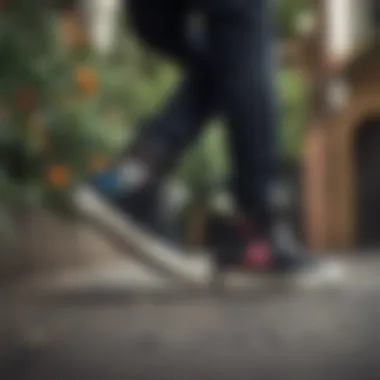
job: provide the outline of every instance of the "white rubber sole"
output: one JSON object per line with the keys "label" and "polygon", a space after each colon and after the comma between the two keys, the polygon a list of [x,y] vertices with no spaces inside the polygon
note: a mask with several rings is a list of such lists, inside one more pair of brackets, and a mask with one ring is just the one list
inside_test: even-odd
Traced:
{"label": "white rubber sole", "polygon": [[303,288],[317,288],[329,286],[343,286],[347,277],[347,263],[328,259],[321,264],[301,272],[289,275],[265,275],[247,274],[236,272],[217,273],[209,254],[189,254],[182,251],[156,236],[143,230],[124,214],[120,212],[89,187],[81,187],[74,193],[73,201],[81,217],[91,224],[113,244],[130,255],[134,255],[142,262],[163,274],[185,285],[199,288],[209,288],[211,284],[215,284],[215,279],[222,278],[218,286],[227,287],[234,283],[238,288],[255,286],[259,283],[265,286],[269,279],[286,283],[290,282],[292,286]]}
{"label": "white rubber sole", "polygon": [[135,253],[144,261],[149,265],[188,285],[197,286],[204,286],[208,284],[211,272],[212,265],[207,255],[189,255],[175,248],[168,243],[138,227],[133,221],[110,205],[100,196],[90,188],[86,187],[81,187],[74,193],[73,200],[75,205],[81,216],[97,228],[122,249],[126,251],[128,254]]}

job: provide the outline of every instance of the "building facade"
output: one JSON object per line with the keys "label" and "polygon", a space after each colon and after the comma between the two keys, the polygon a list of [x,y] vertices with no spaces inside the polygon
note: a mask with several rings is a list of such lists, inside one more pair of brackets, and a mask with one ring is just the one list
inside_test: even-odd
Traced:
{"label": "building facade", "polygon": [[304,211],[308,244],[313,249],[338,249],[347,250],[380,246],[380,46],[379,41],[380,19],[380,3],[373,0],[320,0],[314,2],[315,27],[305,40],[306,67],[313,91],[309,124],[306,133],[304,162]]}

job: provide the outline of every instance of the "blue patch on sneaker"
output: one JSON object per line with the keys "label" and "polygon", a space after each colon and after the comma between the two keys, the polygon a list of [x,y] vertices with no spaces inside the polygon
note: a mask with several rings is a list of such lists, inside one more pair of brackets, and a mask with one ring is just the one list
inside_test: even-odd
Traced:
{"label": "blue patch on sneaker", "polygon": [[97,174],[93,177],[91,182],[96,189],[105,195],[112,196],[117,196],[120,191],[120,184],[116,170],[111,169]]}

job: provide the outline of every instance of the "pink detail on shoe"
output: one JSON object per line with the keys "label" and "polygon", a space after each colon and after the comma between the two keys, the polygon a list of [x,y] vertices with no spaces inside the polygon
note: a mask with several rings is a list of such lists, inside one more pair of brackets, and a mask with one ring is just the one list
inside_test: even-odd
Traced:
{"label": "pink detail on shoe", "polygon": [[268,267],[270,263],[271,259],[271,251],[269,245],[264,241],[259,241],[250,243],[247,247],[244,258],[243,264],[248,267],[256,269],[264,269]]}

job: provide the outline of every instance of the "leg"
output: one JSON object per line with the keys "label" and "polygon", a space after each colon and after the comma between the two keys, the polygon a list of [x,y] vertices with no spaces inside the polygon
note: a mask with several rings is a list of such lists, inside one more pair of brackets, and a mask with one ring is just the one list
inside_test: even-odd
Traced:
{"label": "leg", "polygon": [[[201,0],[198,6],[207,14],[209,44],[208,59],[211,66],[217,93],[219,97],[218,102],[227,120],[230,139],[235,178],[235,195],[241,210],[247,220],[243,227],[223,236],[220,248],[222,261],[228,265],[238,261],[244,262],[251,266],[262,267],[273,267],[284,269],[298,267],[302,261],[299,255],[294,255],[294,248],[290,240],[280,246],[274,241],[272,232],[274,224],[272,218],[272,206],[269,197],[270,187],[278,174],[277,169],[279,162],[277,155],[276,138],[277,121],[273,81],[275,74],[273,68],[270,12],[267,0]],[[232,241],[237,242],[238,246],[233,247]]]}
{"label": "leg", "polygon": [[198,46],[193,44],[189,44],[186,25],[188,16],[188,9],[184,1],[168,0],[129,0],[127,10],[127,19],[140,40],[150,48],[161,54],[182,64],[187,64],[190,58],[198,55]]}
{"label": "leg", "polygon": [[141,221],[151,220],[155,210],[152,206],[157,195],[157,188],[160,180],[176,162],[182,152],[198,135],[203,122],[209,117],[212,111],[212,99],[211,92],[213,88],[210,84],[210,75],[203,59],[203,41],[188,35],[186,27],[186,20],[189,13],[184,1],[172,0],[131,0],[129,11],[131,23],[140,38],[151,48],[177,61],[184,66],[184,80],[166,103],[160,113],[149,121],[144,131],[120,159],[112,173],[100,176],[96,184],[97,188],[117,199],[118,206]]}
{"label": "leg", "polygon": [[270,206],[268,200],[269,187],[276,174],[277,155],[276,148],[276,117],[275,98],[273,88],[274,70],[272,70],[272,32],[267,1],[261,0],[224,0],[220,1],[212,0],[205,0],[204,4],[209,6],[208,10],[210,47],[209,58],[214,66],[214,72],[217,77],[217,91],[221,96],[221,104],[229,124],[228,128],[235,176],[234,180],[237,200],[242,210],[251,217],[260,220],[262,224],[270,224]]}
{"label": "leg", "polygon": [[[131,23],[138,35],[148,46],[180,63],[185,69],[183,81],[165,104],[161,112],[148,122],[144,132],[140,135],[136,144],[137,148],[153,168],[158,177],[167,172],[176,161],[181,153],[198,135],[203,122],[209,117],[212,111],[211,96],[212,87],[209,82],[209,72],[203,60],[203,40],[193,38],[188,32],[187,23],[189,12],[184,1],[174,0],[131,0],[130,5],[130,15]],[[149,154],[144,154],[148,150],[151,156],[149,161]]]}

